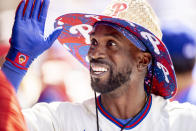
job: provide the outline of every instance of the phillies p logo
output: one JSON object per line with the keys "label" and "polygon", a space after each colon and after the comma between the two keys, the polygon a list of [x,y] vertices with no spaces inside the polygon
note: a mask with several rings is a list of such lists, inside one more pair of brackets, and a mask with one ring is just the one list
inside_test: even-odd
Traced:
{"label": "phillies p logo", "polygon": [[113,15],[111,16],[118,16],[119,13],[126,10],[128,7],[126,3],[115,3],[112,7],[112,8],[114,11]]}
{"label": "phillies p logo", "polygon": [[89,33],[92,31],[93,27],[91,25],[85,24],[79,24],[81,25],[76,25],[71,27],[70,29],[70,33],[75,34],[80,33],[85,39],[86,44],[90,44],[91,42],[90,41],[90,37]]}

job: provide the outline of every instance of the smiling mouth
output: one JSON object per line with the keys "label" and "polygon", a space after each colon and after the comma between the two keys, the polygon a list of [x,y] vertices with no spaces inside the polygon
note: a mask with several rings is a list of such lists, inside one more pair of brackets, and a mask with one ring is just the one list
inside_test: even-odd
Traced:
{"label": "smiling mouth", "polygon": [[96,63],[91,63],[90,68],[91,66],[91,75],[92,77],[96,77],[96,78],[104,76],[109,70],[109,66],[104,64],[96,64],[98,63],[94,64]]}

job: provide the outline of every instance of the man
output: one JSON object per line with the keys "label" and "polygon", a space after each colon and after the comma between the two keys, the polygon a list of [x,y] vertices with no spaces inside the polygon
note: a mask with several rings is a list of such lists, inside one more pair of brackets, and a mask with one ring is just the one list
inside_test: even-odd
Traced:
{"label": "man", "polygon": [[178,21],[171,21],[168,23],[167,21],[167,26],[163,26],[162,30],[163,34],[163,41],[166,45],[170,53],[172,60],[174,64],[174,68],[176,73],[178,85],[178,90],[173,100],[176,100],[182,103],[185,102],[189,102],[192,104],[196,104],[196,95],[195,97],[196,89],[196,82],[195,84],[192,72],[193,74],[193,69],[195,64],[196,56],[196,39],[194,30],[187,27],[183,24]]}
{"label": "man", "polygon": [[[23,10],[25,3],[23,0],[17,11],[11,42],[12,45],[2,69],[8,78],[16,88],[30,64],[37,56],[50,47],[56,38],[62,42],[63,40],[69,44],[75,40],[75,42],[83,42],[84,47],[91,43],[88,53],[88,57],[90,62],[90,68],[91,84],[94,91],[102,94],[97,97],[95,92],[95,99],[88,100],[81,104],[61,103],[53,103],[49,104],[43,103],[35,105],[32,109],[28,109],[23,112],[27,123],[30,130],[50,130],[87,131],[97,130],[98,131],[113,131],[126,130],[141,131],[148,130],[155,131],[159,130],[164,131],[166,130],[171,131],[175,130],[184,131],[192,131],[196,129],[195,123],[196,121],[196,107],[188,104],[182,105],[175,103],[171,103],[166,99],[171,97],[175,94],[176,88],[176,84],[175,75],[169,55],[163,43],[149,31],[141,26],[121,19],[104,16],[84,14],[68,14],[58,18],[55,25],[58,26],[63,23],[63,29],[58,29],[47,38],[43,37],[44,26],[49,0],[44,0],[42,4],[39,0],[34,1],[29,0],[23,16]],[[17,62],[20,55],[26,55],[26,61],[21,64]],[[91,33],[89,42],[88,33]],[[80,61],[85,63],[84,58]],[[136,3],[141,1],[134,0]],[[80,50],[76,53],[81,53]],[[34,9],[32,7],[34,2]],[[61,39],[64,37],[68,39]]]}

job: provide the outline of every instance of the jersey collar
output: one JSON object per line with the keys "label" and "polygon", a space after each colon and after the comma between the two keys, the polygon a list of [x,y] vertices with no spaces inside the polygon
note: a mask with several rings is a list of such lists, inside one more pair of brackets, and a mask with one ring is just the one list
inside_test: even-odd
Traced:
{"label": "jersey collar", "polygon": [[[150,110],[152,103],[152,97],[151,94],[145,106],[139,114],[133,118],[132,122],[131,122],[123,129],[131,129],[137,126],[147,115]],[[97,99],[97,107],[100,113],[110,121],[116,125],[120,128],[124,127],[123,126],[123,125],[118,119],[114,117],[108,112],[106,110],[101,103],[101,97],[100,95]]]}

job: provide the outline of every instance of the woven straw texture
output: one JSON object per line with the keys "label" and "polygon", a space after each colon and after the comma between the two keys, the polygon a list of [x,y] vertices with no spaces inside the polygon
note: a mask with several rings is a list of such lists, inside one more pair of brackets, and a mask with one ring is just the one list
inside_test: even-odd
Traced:
{"label": "woven straw texture", "polygon": [[108,7],[106,9],[103,13],[104,15],[111,16],[123,19],[140,25],[144,27],[150,31],[157,37],[161,40],[162,38],[162,33],[160,28],[159,21],[155,13],[152,8],[146,1],[147,0],[112,0]]}

